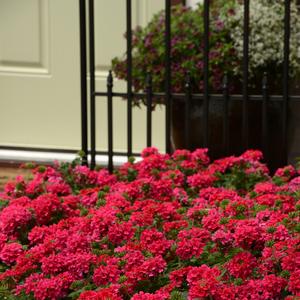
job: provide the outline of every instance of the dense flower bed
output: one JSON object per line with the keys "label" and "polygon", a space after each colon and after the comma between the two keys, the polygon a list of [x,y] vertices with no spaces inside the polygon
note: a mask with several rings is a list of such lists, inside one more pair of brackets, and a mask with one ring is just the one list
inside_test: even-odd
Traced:
{"label": "dense flower bed", "polygon": [[261,163],[261,153],[257,151],[248,151],[239,157],[230,157],[218,160],[210,164],[206,149],[199,149],[192,153],[185,150],[178,150],[171,156],[158,153],[155,148],[147,148],[142,153],[143,160],[135,164],[131,160],[110,176],[106,170],[92,171],[75,163],[58,165],[54,167],[33,167],[33,178],[28,181],[19,176],[15,183],[8,183],[1,195],[0,222],[0,299],[81,299],[111,299],[156,300],[173,299],[253,299],[257,300],[278,299],[300,299],[300,227],[299,223],[300,201],[300,173],[290,166],[278,170],[273,178],[269,176],[267,167]]}

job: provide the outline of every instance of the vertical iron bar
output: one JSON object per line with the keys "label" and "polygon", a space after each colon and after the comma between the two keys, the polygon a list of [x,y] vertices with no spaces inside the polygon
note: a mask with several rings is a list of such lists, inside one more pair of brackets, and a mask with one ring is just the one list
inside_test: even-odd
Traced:
{"label": "vertical iron bar", "polygon": [[108,169],[111,174],[113,171],[113,101],[113,97],[112,93],[113,89],[113,78],[112,73],[110,70],[107,79],[107,99],[108,123]]}
{"label": "vertical iron bar", "polygon": [[190,73],[188,72],[186,73],[185,84],[185,148],[188,149],[190,148],[190,111],[191,93],[191,80]]}
{"label": "vertical iron bar", "polygon": [[89,0],[89,43],[90,77],[90,123],[91,137],[90,135],[91,141],[91,163],[90,165],[91,169],[95,169],[96,159],[96,132],[95,109],[95,55],[95,35],[94,30],[95,32],[94,25],[94,0]]}
{"label": "vertical iron bar", "polygon": [[288,116],[289,88],[289,65],[290,43],[290,4],[291,4],[290,0],[285,0],[285,5],[284,28],[284,53],[283,76],[283,110],[282,127],[283,125],[282,132],[282,145],[283,149],[282,149],[285,161],[282,163],[286,164],[287,160],[287,136]]}
{"label": "vertical iron bar", "polygon": [[166,151],[167,153],[171,153],[171,1],[169,0],[165,0],[165,102],[166,106],[165,110],[166,116],[165,115],[166,129]]}
{"label": "vertical iron bar", "polygon": [[208,147],[208,142],[209,130],[208,126],[209,118],[209,5],[210,1],[208,0],[204,0],[204,104],[203,109],[204,107],[203,116],[203,126],[204,132],[203,130],[204,136],[203,140],[204,144],[204,147]]}
{"label": "vertical iron bar", "polygon": [[86,59],[87,61],[86,48],[86,17],[85,0],[79,0],[79,4],[80,34],[80,65],[81,87],[81,150],[83,151],[84,155],[81,162],[85,165],[88,165],[87,157],[88,151],[88,143],[87,108],[87,82],[86,78],[87,72],[87,64]]}
{"label": "vertical iron bar", "polygon": [[229,154],[229,94],[228,79],[228,75],[225,73],[223,80],[223,86],[222,84],[223,94],[223,114],[224,112],[223,119],[223,144],[224,154],[227,155]]}
{"label": "vertical iron bar", "polygon": [[127,155],[129,158],[132,154],[132,4],[131,0],[126,0],[126,23],[127,53]]}
{"label": "vertical iron bar", "polygon": [[262,82],[262,92],[263,96],[262,109],[262,148],[266,161],[268,158],[268,109],[267,111],[268,103],[268,82],[267,73],[264,73],[263,79]]}
{"label": "vertical iron bar", "polygon": [[249,145],[249,107],[248,84],[248,78],[249,74],[248,70],[249,66],[249,14],[249,0],[244,0],[244,18],[243,41],[243,119],[242,130],[243,144],[245,149],[248,149]]}
{"label": "vertical iron bar", "polygon": [[146,81],[146,92],[147,110],[147,147],[151,147],[152,143],[152,77],[150,73],[148,71]]}

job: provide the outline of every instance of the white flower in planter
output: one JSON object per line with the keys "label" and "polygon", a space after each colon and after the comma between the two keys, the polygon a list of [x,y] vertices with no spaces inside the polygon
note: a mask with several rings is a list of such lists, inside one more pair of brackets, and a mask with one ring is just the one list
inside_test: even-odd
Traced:
{"label": "white flower in planter", "polygon": [[[282,66],[284,58],[283,52],[284,46],[284,1],[272,0],[252,0],[250,3],[250,25],[249,48],[249,72],[250,76],[254,76],[257,69],[266,69],[271,66],[276,68]],[[234,46],[237,52],[237,56],[241,59],[243,58],[243,33],[244,11],[244,7],[243,3],[235,3],[234,14],[221,13],[221,18],[225,25],[230,31]],[[291,14],[290,53],[290,65],[291,77],[300,72],[300,15],[295,2],[291,2]],[[234,73],[240,74],[242,70],[237,67]]]}

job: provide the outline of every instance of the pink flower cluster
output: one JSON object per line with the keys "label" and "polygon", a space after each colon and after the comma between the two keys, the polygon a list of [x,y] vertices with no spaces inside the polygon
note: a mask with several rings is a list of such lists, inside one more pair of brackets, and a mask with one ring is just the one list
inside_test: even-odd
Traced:
{"label": "pink flower cluster", "polygon": [[0,279],[6,294],[12,299],[54,300],[58,299],[101,300],[127,300],[208,299],[225,300],[248,299],[259,300],[300,299],[300,173],[292,166],[279,169],[272,178],[262,161],[262,154],[258,151],[250,150],[238,157],[228,157],[210,163],[207,149],[199,149],[193,152],[178,150],[171,155],[161,154],[154,148],[147,148],[142,153],[142,160],[136,163],[130,161],[119,168],[112,176],[105,170],[95,171],[75,164],[64,164],[51,167],[34,167],[32,180],[27,181],[21,177],[7,184],[0,196]]}

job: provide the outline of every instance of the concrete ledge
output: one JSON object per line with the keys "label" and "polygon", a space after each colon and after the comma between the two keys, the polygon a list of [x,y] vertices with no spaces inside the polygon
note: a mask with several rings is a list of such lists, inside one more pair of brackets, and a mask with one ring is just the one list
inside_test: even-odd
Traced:
{"label": "concrete ledge", "polygon": [[[4,150],[0,149],[0,163],[5,165],[9,164],[13,165],[17,165],[21,163],[32,162],[43,164],[52,164],[56,161],[63,162],[71,162],[76,158],[76,154],[67,153],[51,152],[32,151],[16,150]],[[108,163],[108,155],[96,155],[96,164],[102,166],[106,166]],[[114,156],[113,161],[115,166],[119,166],[127,162],[127,157],[123,156]],[[135,160],[140,160],[139,156]],[[88,160],[90,161],[90,156],[88,156]]]}

